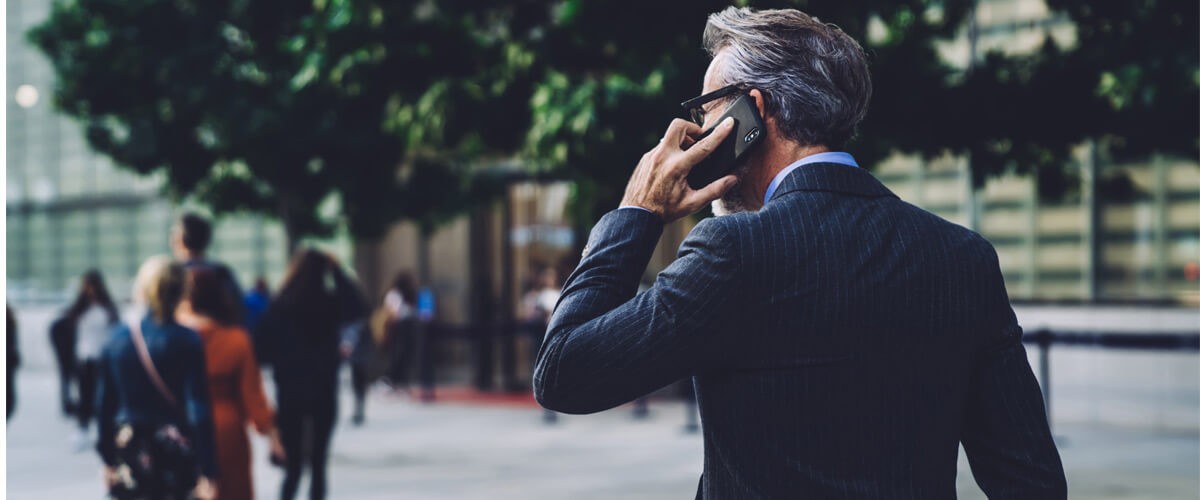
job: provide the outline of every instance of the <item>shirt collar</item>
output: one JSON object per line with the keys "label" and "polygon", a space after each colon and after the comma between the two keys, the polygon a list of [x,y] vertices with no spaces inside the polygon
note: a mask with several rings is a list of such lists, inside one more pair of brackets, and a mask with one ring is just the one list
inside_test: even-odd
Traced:
{"label": "shirt collar", "polygon": [[781,170],[773,179],[769,185],[766,191],[763,204],[767,203],[784,179],[794,170],[804,165],[818,163],[833,163],[840,164],[852,167],[858,167],[858,165],[850,153],[840,152],[824,152],[804,157]]}

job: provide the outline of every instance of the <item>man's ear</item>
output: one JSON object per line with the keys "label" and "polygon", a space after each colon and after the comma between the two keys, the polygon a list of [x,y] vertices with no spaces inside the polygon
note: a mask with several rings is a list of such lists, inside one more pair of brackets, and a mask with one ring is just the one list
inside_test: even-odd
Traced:
{"label": "man's ear", "polygon": [[764,122],[767,120],[767,116],[765,112],[765,99],[761,91],[757,89],[752,89],[748,93],[755,101],[759,116],[763,118]]}
{"label": "man's ear", "polygon": [[756,107],[760,117],[763,121],[769,136],[768,138],[775,136],[778,132],[777,123],[773,116],[769,116],[765,111],[765,97],[759,89],[751,89],[748,93],[755,101]]}

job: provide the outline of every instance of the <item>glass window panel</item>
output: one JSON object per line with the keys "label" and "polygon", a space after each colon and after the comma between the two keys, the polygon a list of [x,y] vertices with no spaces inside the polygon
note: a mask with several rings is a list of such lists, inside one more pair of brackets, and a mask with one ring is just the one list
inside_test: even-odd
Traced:
{"label": "glass window panel", "polygon": [[1121,298],[1158,298],[1166,291],[1156,285],[1154,271],[1155,258],[1153,209],[1149,202],[1131,203],[1109,204],[1104,207],[1103,218],[1102,246],[1103,264],[1100,274],[1102,281],[1102,290],[1105,296]]}
{"label": "glass window panel", "polygon": [[125,171],[119,170],[117,166],[107,157],[96,155],[93,160],[95,170],[96,186],[97,191],[103,193],[108,193],[127,192],[130,184],[128,176]]}
{"label": "glass window panel", "polygon": [[22,111],[20,115],[23,119],[20,126],[22,130],[23,140],[31,155],[36,156],[43,156],[46,139],[45,121],[43,117],[32,111],[31,110]]}
{"label": "glass window panel", "polygon": [[149,257],[155,255],[170,254],[169,241],[169,229],[172,216],[169,206],[165,202],[157,201],[144,204],[139,207],[137,215],[137,221],[138,243],[137,247],[139,263]]}
{"label": "glass window panel", "polygon": [[59,183],[61,195],[65,197],[74,197],[79,196],[87,192],[90,183],[90,179],[84,161],[80,158],[75,158],[71,159],[62,159],[60,163],[60,176]]}
{"label": "glass window panel", "polygon": [[53,243],[56,238],[55,230],[46,214],[42,213],[36,213],[29,216],[28,236],[30,271],[32,276],[31,285],[40,288],[56,287],[60,284],[51,284],[59,279],[56,275],[59,256],[59,250],[57,245]]}
{"label": "glass window panel", "polygon": [[9,171],[6,176],[6,194],[8,203],[21,202],[25,200],[25,196],[26,188],[23,176],[19,174],[19,169],[10,164]]}
{"label": "glass window panel", "polygon": [[93,239],[89,213],[77,211],[61,215],[62,227],[62,233],[59,241],[63,252],[62,264],[64,274],[74,279],[90,268],[94,267],[97,263],[91,247]]}
{"label": "glass window panel", "polygon": [[28,254],[28,242],[26,228],[28,224],[28,216],[20,214],[12,215],[6,213],[6,276],[10,283],[14,280],[24,280],[28,278],[30,270],[27,262]]}
{"label": "glass window panel", "polygon": [[134,274],[128,267],[128,257],[127,247],[123,244],[116,246],[100,245],[100,251],[99,268],[109,282],[110,290],[117,297],[123,300],[129,296],[128,287]]}

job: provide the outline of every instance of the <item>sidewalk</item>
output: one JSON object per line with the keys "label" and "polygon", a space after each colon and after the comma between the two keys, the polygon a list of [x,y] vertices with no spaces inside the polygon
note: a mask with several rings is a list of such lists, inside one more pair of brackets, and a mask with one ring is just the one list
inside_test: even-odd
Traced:
{"label": "sidewalk", "polygon": [[[593,416],[561,416],[556,426],[543,425],[540,410],[526,397],[477,397],[467,389],[443,390],[443,398],[431,406],[380,393],[372,393],[365,427],[354,428],[344,418],[335,432],[330,474],[330,497],[337,499],[677,499],[692,498],[703,462],[700,436],[682,432],[684,406],[674,402],[652,402],[650,418],[635,421],[628,406]],[[1137,429],[1063,424],[1056,426],[1073,498],[1195,499],[1200,492],[1200,437],[1194,432],[1168,433]],[[51,372],[19,373],[19,409],[8,427],[7,459],[7,497],[14,500],[56,498],[98,498],[101,494],[97,460],[93,452],[72,453],[68,442],[74,427],[55,413],[55,388]],[[257,489],[259,499],[276,498],[280,472],[267,464],[262,440],[255,440]],[[965,499],[985,498],[975,486],[964,457],[960,461],[959,496]],[[342,414],[348,413],[349,399],[344,397]]]}

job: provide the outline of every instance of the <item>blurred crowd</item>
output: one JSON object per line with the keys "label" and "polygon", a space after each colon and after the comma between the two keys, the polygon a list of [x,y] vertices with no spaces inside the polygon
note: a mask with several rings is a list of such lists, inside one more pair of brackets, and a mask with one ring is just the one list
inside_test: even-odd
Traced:
{"label": "blurred crowd", "polygon": [[[173,255],[152,257],[141,265],[132,289],[132,309],[123,318],[100,272],[93,269],[82,275],[76,297],[51,324],[48,332],[56,360],[60,411],[78,425],[70,446],[77,452],[93,448],[99,456],[108,493],[112,498],[253,498],[249,427],[269,441],[271,463],[284,469],[281,498],[295,498],[302,474],[309,474],[309,498],[325,498],[327,489],[326,471],[331,439],[338,414],[339,370],[348,364],[354,397],[351,423],[364,424],[367,389],[377,381],[396,393],[408,393],[414,370],[420,383],[419,400],[434,399],[432,351],[427,326],[434,316],[434,294],[405,271],[399,273],[378,306],[370,304],[360,285],[334,256],[310,247],[296,251],[275,294],[262,277],[244,294],[231,268],[206,254],[213,235],[210,220],[189,212],[172,227],[170,242]],[[7,311],[8,370],[7,409],[9,418],[16,407],[14,375],[20,364],[15,317],[10,306]],[[534,306],[542,329],[557,296],[543,295]],[[274,383],[273,402],[265,390],[261,368],[269,368]]]}

